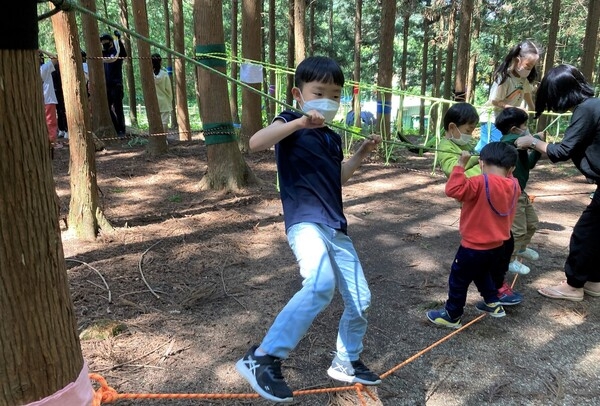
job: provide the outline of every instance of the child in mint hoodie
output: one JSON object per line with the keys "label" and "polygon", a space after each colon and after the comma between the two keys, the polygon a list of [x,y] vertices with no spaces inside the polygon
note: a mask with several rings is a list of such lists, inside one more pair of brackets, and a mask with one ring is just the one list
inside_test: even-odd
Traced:
{"label": "child in mint hoodie", "polygon": [[[530,268],[522,263],[522,259],[535,261],[539,258],[539,254],[528,246],[537,228],[538,218],[530,199],[525,190],[529,177],[530,170],[534,168],[542,154],[534,150],[520,149],[518,153],[518,159],[513,175],[518,181],[522,192],[518,200],[515,217],[511,228],[514,238],[514,249],[509,267],[509,271],[520,274],[526,274],[530,272]],[[520,108],[510,107],[501,111],[496,119],[495,126],[502,134],[501,142],[514,145],[515,140],[521,136],[530,134],[527,126],[528,114]],[[537,139],[544,140],[543,133],[533,136]]]}

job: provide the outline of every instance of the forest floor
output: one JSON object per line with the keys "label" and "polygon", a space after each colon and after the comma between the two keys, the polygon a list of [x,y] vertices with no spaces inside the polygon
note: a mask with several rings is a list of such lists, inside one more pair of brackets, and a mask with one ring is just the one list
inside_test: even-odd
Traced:
{"label": "forest floor", "polygon": [[[281,204],[275,187],[276,171],[272,151],[247,155],[246,162],[262,182],[237,193],[199,191],[198,184],[206,169],[206,148],[201,141],[174,142],[163,157],[148,157],[141,146],[114,145],[97,154],[97,176],[104,212],[116,229],[92,242],[72,240],[63,229],[63,244],[79,331],[107,320],[122,323],[120,335],[82,340],[82,349],[91,371],[99,373],[120,393],[253,393],[250,387],[236,372],[235,363],[252,344],[258,343],[280,309],[301,286],[301,278],[284,233]],[[507,308],[507,318],[484,317],[395,371],[377,389],[379,404],[444,406],[465,405],[600,405],[600,298],[586,297],[581,303],[544,299],[536,290],[564,279],[563,267],[572,228],[594,190],[570,163],[554,165],[542,160],[531,175],[528,188],[541,222],[532,244],[542,257],[530,265],[532,273],[517,278],[515,288],[526,297],[521,305]],[[394,164],[386,165],[374,157],[363,165],[342,191],[349,229],[369,281],[373,297],[362,359],[375,371],[382,374],[453,332],[427,322],[425,311],[440,306],[446,298],[448,272],[459,242],[459,204],[444,195],[445,177],[438,171],[432,174],[433,154],[417,155],[403,150]],[[337,324],[343,308],[338,295],[319,317],[282,368],[288,382],[294,390],[340,386],[325,375],[335,347]],[[53,168],[64,216],[69,202],[68,148],[57,150]],[[239,400],[120,400],[117,405],[269,404],[262,399]],[[296,405],[358,404],[342,395],[319,394],[296,397]],[[471,286],[462,324],[480,317],[473,304],[478,300],[477,290]]]}

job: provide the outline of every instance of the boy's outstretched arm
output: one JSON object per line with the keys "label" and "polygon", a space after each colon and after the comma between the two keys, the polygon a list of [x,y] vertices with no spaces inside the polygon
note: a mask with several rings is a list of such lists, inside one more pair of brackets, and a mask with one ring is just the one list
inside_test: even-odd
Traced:
{"label": "boy's outstretched arm", "polygon": [[273,123],[257,132],[250,138],[249,143],[250,150],[255,152],[267,149],[271,147],[294,132],[301,129],[308,128],[318,128],[324,126],[324,118],[320,113],[315,110],[311,110],[308,114],[290,122],[286,122],[280,119],[276,119]]}
{"label": "boy's outstretched arm", "polygon": [[378,145],[381,141],[381,137],[378,135],[372,135],[367,139],[366,139],[356,153],[349,159],[342,164],[341,179],[342,186],[344,185],[358,168],[362,162],[372,151],[376,149]]}

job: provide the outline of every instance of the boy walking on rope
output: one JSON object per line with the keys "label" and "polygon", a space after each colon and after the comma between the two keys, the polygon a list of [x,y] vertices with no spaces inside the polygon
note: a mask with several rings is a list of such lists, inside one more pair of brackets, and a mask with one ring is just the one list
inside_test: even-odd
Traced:
{"label": "boy walking on rope", "polygon": [[272,124],[254,134],[250,140],[250,148],[254,151],[267,149],[274,145],[288,242],[297,259],[304,285],[282,309],[259,346],[252,346],[235,367],[261,396],[275,402],[293,402],[293,395],[281,372],[281,362],[298,344],[318,314],[331,302],[337,285],[344,302],[344,311],[340,320],[337,341],[337,353],[328,372],[329,376],[339,381],[375,385],[381,382],[379,376],[369,370],[358,358],[363,349],[362,341],[367,327],[366,311],[370,304],[370,291],[351,239],[347,235],[347,222],[343,212],[341,188],[380,141],[378,137],[365,141],[353,156],[343,163],[341,136],[326,126],[325,122],[332,122],[337,112],[344,80],[343,72],[334,60],[324,57],[310,57],[299,63],[295,73],[295,86],[291,92],[305,115],[292,111],[285,111],[275,118]]}
{"label": "boy walking on rope", "polygon": [[465,167],[471,157],[469,152],[463,151],[457,165],[453,169],[445,188],[447,196],[455,198],[462,203],[460,222],[461,243],[452,265],[449,280],[449,293],[444,309],[427,311],[427,318],[434,324],[452,328],[461,328],[461,319],[466,301],[467,291],[470,283],[474,282],[484,300],[476,304],[477,309],[487,313],[494,317],[502,317],[506,314],[499,301],[497,288],[491,276],[503,271],[497,268],[506,266],[503,260],[505,253],[504,241],[509,238],[511,225],[515,215],[515,206],[520,193],[520,188],[512,175],[517,159],[517,151],[513,146],[498,142],[493,142],[486,145],[480,152],[480,164],[483,174],[467,178],[465,174]]}

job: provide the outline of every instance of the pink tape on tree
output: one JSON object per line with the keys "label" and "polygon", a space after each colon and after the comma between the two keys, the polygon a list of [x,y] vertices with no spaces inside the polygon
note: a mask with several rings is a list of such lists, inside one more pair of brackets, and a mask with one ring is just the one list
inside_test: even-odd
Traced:
{"label": "pink tape on tree", "polygon": [[86,362],[84,361],[83,367],[76,381],[69,384],[64,388],[50,396],[44,398],[35,402],[27,404],[26,406],[87,406],[92,404],[94,394],[92,385],[88,375],[88,367]]}

